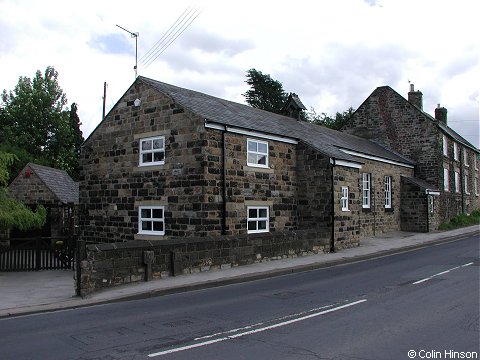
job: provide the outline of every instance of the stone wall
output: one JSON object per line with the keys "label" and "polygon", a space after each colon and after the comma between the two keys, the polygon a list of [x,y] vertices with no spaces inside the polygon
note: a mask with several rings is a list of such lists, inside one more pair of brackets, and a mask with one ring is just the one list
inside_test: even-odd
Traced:
{"label": "stone wall", "polygon": [[85,296],[102,289],[123,284],[131,283],[175,275],[218,270],[238,266],[279,259],[317,254],[329,251],[329,239],[322,238],[320,234],[314,231],[287,231],[281,232],[246,235],[173,239],[165,241],[133,241],[118,243],[87,245],[86,250],[86,259],[81,262],[79,278],[80,282],[80,295]]}
{"label": "stone wall", "polygon": [[[362,188],[362,173],[371,173],[371,204],[370,208],[362,208],[362,193],[359,194],[360,208],[360,233],[362,237],[379,235],[386,232],[396,231],[400,230],[400,226],[401,220],[400,216],[401,202],[401,176],[413,176],[413,169],[364,159],[364,163],[360,172],[358,180],[358,188],[360,192]],[[392,204],[391,208],[385,208],[385,176],[390,176],[392,180],[391,189],[391,198]]]}
{"label": "stone wall", "polygon": [[8,187],[9,194],[18,201],[28,205],[35,205],[39,204],[46,205],[59,205],[59,200],[55,195],[38,176],[34,171],[30,171],[30,176],[27,177],[26,173],[26,169],[23,169],[21,173],[16,177]]}
{"label": "stone wall", "polygon": [[428,205],[427,196],[424,189],[422,189],[418,186],[402,181],[401,186],[401,225],[400,230],[404,231],[421,232],[427,232],[429,227],[428,215]]}

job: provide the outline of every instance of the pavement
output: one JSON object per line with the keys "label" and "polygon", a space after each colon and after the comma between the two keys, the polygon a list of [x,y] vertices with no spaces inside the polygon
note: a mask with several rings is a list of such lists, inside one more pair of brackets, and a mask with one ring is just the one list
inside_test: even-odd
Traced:
{"label": "pavement", "polygon": [[359,247],[344,249],[334,253],[311,255],[300,257],[269,261],[226,269],[178,276],[114,287],[95,293],[86,298],[76,297],[73,277],[74,272],[70,270],[57,270],[33,272],[0,272],[0,318],[70,309],[127,300],[131,300],[195,290],[277,276],[376,258],[452,241],[462,237],[476,235],[480,240],[480,226],[477,225],[448,231],[427,233],[395,232],[362,239]]}

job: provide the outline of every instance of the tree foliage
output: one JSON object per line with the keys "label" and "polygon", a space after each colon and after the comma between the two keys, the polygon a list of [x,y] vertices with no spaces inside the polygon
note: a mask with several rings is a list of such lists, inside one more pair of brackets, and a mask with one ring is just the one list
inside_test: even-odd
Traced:
{"label": "tree foliage", "polygon": [[33,211],[21,203],[9,197],[7,190],[5,187],[9,178],[8,167],[17,159],[15,155],[3,152],[0,151],[0,230],[7,230],[12,228],[16,228],[22,231],[42,228],[46,221],[47,213],[46,209],[42,206],[37,207],[36,211]]}
{"label": "tree foliage", "polygon": [[321,113],[319,116],[315,111],[312,107],[310,111],[307,116],[307,117],[310,122],[330,128],[336,130],[340,130],[349,122],[352,117],[355,110],[351,107],[342,113],[338,112],[336,113],[335,117],[331,117],[325,113]]}
{"label": "tree foliage", "polygon": [[252,88],[246,91],[243,95],[245,97],[248,104],[253,107],[275,113],[279,113],[288,98],[288,94],[284,91],[283,86],[279,81],[273,79],[267,74],[263,74],[262,72],[255,69],[251,69],[247,71],[247,79],[245,82]]}
{"label": "tree foliage", "polygon": [[[247,73],[245,82],[252,88],[242,95],[246,97],[246,102],[252,107],[261,109],[275,113],[280,113],[288,98],[287,92],[284,91],[282,83],[273,79],[269,75],[255,69],[249,69]],[[337,112],[334,118],[324,113],[318,114],[312,106],[310,112],[300,112],[300,120],[317,124],[336,130],[341,130],[344,125],[350,120],[355,110],[351,107],[342,113]]]}
{"label": "tree foliage", "polygon": [[58,84],[58,72],[52,67],[47,67],[44,73],[37,71],[33,80],[27,77],[20,77],[18,82],[13,91],[3,91],[0,104],[0,150],[16,154],[18,159],[11,167],[11,175],[15,176],[26,163],[30,161],[65,170],[75,179],[78,172],[78,164],[79,148],[84,139],[80,130],[80,121],[77,114],[77,106],[74,102],[68,109],[66,95]]}

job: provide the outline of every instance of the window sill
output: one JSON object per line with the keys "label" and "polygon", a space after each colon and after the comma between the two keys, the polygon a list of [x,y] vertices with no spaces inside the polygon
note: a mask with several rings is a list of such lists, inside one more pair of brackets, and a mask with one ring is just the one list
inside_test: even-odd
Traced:
{"label": "window sill", "polygon": [[135,234],[134,236],[134,240],[160,240],[164,239],[165,234],[159,235],[161,234],[156,235],[152,234]]}
{"label": "window sill", "polygon": [[161,170],[165,169],[164,163],[160,165],[139,165],[136,167],[132,169],[137,172],[144,171],[152,171]]}
{"label": "window sill", "polygon": [[348,209],[343,209],[342,207],[342,212],[350,212],[350,210]]}
{"label": "window sill", "polygon": [[394,208],[392,207],[388,208],[385,208],[385,212],[388,213],[393,213],[394,212]]}
{"label": "window sill", "polygon": [[372,211],[370,207],[366,208],[367,207],[363,207],[362,210],[362,212],[371,212]]}
{"label": "window sill", "polygon": [[263,173],[267,173],[271,174],[274,173],[274,169],[272,169],[268,167],[258,167],[249,165],[243,168],[244,171],[259,172]]}

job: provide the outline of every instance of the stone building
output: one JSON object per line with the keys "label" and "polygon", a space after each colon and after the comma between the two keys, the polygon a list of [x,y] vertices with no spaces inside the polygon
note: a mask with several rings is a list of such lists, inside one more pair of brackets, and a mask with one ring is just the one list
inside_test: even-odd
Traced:
{"label": "stone building", "polygon": [[[253,235],[265,233],[281,235],[305,230],[316,231],[316,239],[327,241],[331,250],[339,247],[357,245],[361,237],[401,229],[416,229],[418,218],[402,217],[401,211],[403,192],[425,193],[424,183],[415,178],[415,161],[373,141],[297,120],[298,114],[303,106],[295,94],[287,109],[295,118],[271,113],[139,76],[84,144],[81,156],[80,207],[80,237],[89,243],[125,242],[135,240],[174,242],[179,238]],[[404,179],[412,179],[413,186],[403,189]],[[428,186],[429,190],[437,191],[436,187]],[[425,212],[417,216],[427,216]]]}
{"label": "stone building", "polygon": [[[480,151],[447,125],[447,109],[439,105],[435,110],[435,118],[423,111],[423,94],[419,91],[415,91],[412,83],[407,100],[388,86],[379,87],[363,102],[353,115],[351,121],[344,127],[344,131],[372,140],[396,152],[406,156],[415,162],[415,179],[404,179],[403,186],[409,189],[411,194],[414,189],[429,194],[421,200],[417,197],[405,199],[410,205],[415,201],[417,209],[427,209],[430,215],[424,219],[429,222],[418,221],[419,229],[434,230],[441,223],[460,213],[467,213],[480,208],[478,159]],[[412,213],[406,209],[401,209],[405,217],[411,217]],[[405,221],[411,228],[412,222]]]}
{"label": "stone building", "polygon": [[67,235],[71,232],[74,224],[74,211],[79,202],[79,187],[78,183],[73,181],[66,171],[31,163],[28,163],[15,179],[11,183],[8,187],[9,194],[15,199],[32,208],[42,204],[47,210],[47,221],[43,229],[26,232],[20,232],[14,229],[10,233],[11,237],[40,235],[47,237],[57,237]]}

